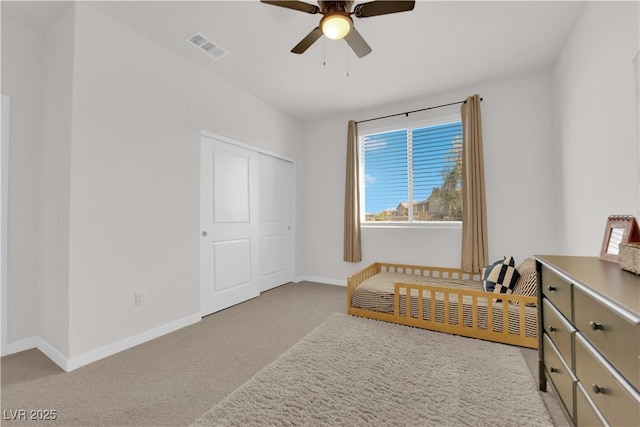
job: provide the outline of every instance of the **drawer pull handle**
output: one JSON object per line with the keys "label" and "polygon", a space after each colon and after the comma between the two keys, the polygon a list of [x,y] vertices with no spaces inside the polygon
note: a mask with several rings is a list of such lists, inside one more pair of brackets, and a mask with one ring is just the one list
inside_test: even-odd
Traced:
{"label": "drawer pull handle", "polygon": [[551,369],[549,369],[551,373],[557,373],[560,371],[556,368],[552,367],[549,368]]}
{"label": "drawer pull handle", "polygon": [[550,285],[547,286],[548,291],[552,292],[557,290],[558,289],[554,286]]}
{"label": "drawer pull handle", "polygon": [[549,324],[548,329],[550,332],[554,332],[557,331],[557,328],[554,327],[550,325]]}
{"label": "drawer pull handle", "polygon": [[592,330],[596,331],[597,330],[602,330],[604,329],[602,324],[594,321],[590,321],[589,324]]}
{"label": "drawer pull handle", "polygon": [[604,388],[599,386],[596,384],[592,384],[592,389],[595,394],[605,394],[605,390]]}

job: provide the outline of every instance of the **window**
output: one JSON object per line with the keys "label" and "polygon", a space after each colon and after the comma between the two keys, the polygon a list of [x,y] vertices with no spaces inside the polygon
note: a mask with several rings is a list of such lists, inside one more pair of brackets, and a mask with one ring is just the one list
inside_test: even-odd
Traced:
{"label": "window", "polygon": [[360,135],[361,176],[360,180],[363,221],[370,224],[380,222],[404,222],[414,223],[432,221],[462,221],[462,179],[461,175],[462,123],[458,120],[433,125],[394,130]]}

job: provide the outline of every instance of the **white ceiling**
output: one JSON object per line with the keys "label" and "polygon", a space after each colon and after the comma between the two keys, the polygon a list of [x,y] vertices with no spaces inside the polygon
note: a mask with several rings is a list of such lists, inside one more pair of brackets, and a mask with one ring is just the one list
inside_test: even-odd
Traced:
{"label": "white ceiling", "polygon": [[[510,76],[551,66],[585,6],[585,2],[561,1],[417,1],[414,11],[368,18],[354,18],[355,26],[373,49],[371,55],[358,59],[344,42],[321,38],[303,55],[291,54],[290,49],[319,23],[320,15],[313,15],[264,4],[256,1],[121,1],[91,2],[92,6],[182,56],[296,118],[306,120],[334,115],[342,111],[352,111]],[[185,42],[184,38],[198,30],[231,53],[216,61]],[[43,25],[43,3],[6,8],[3,0],[3,12],[24,21],[31,25]],[[53,16],[59,10],[49,5]]]}

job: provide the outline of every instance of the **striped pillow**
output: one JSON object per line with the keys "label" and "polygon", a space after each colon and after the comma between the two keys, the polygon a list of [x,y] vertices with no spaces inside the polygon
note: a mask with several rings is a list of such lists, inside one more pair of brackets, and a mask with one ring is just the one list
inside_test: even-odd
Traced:
{"label": "striped pillow", "polygon": [[483,279],[482,281],[483,287],[487,292],[502,293],[512,293],[513,290],[520,276],[515,267],[515,263],[513,257],[509,257],[494,263],[487,267],[483,271]]}
{"label": "striped pillow", "polygon": [[[520,278],[515,286],[513,290],[513,295],[520,295],[536,297],[537,295],[537,274],[535,261],[531,258],[527,258],[519,265],[517,269],[520,274]],[[526,303],[526,307],[535,307],[536,303]],[[514,305],[518,306],[520,302],[512,301]]]}

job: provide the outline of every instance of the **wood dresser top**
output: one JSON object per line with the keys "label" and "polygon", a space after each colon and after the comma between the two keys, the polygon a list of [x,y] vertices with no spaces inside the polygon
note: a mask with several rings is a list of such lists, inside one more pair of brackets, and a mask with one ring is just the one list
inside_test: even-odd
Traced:
{"label": "wood dresser top", "polygon": [[640,276],[621,269],[618,264],[601,260],[596,257],[547,255],[535,255],[534,258],[584,291],[599,299],[604,303],[622,314],[634,323],[640,323]]}

